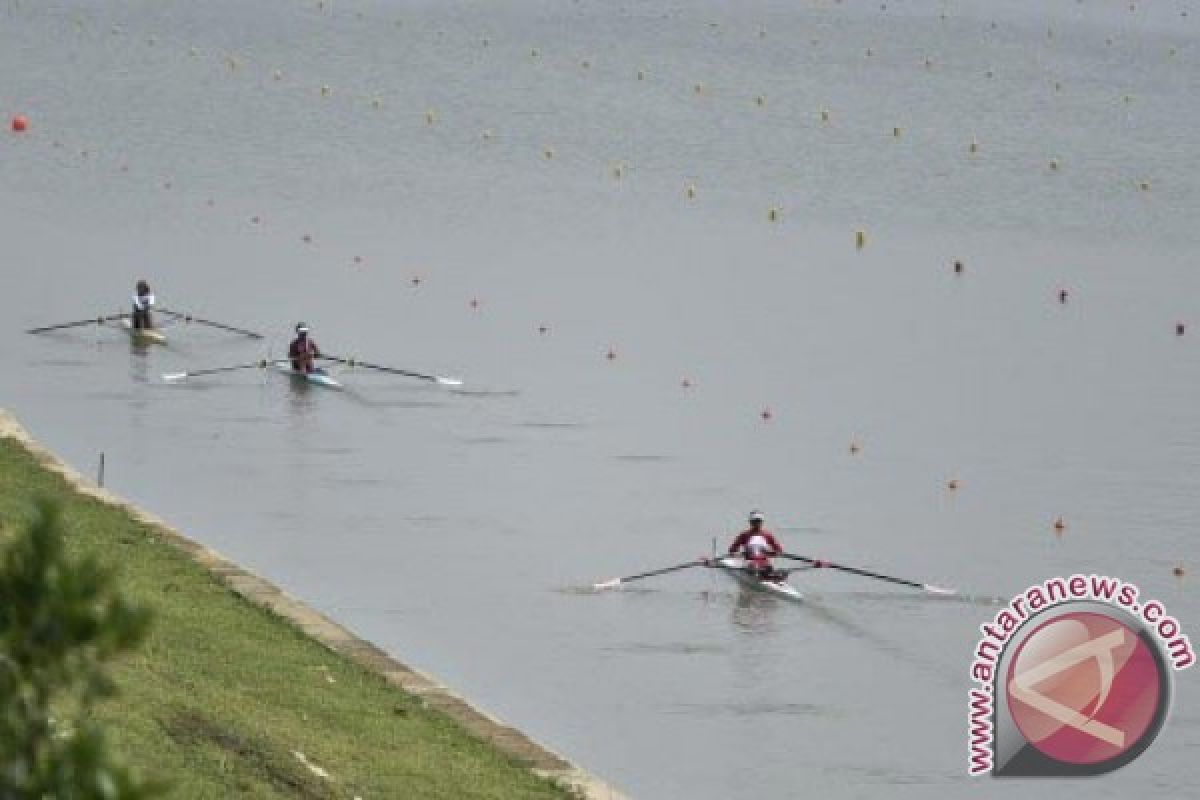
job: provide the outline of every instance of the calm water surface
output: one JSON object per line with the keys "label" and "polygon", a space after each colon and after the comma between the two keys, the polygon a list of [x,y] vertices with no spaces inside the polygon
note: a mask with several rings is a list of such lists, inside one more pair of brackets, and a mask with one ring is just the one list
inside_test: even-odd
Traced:
{"label": "calm water surface", "polygon": [[[1025,796],[1046,786],[965,778],[966,672],[978,625],[996,612],[995,600],[1051,575],[1092,570],[1135,580],[1197,634],[1200,610],[1193,578],[1173,578],[1177,563],[1196,569],[1200,471],[1197,103],[1200,9],[1183,2],[805,2],[329,2],[2,2],[0,12],[0,117],[27,113],[30,133],[0,136],[0,233],[3,261],[0,403],[85,472],[105,453],[108,483],[641,798]],[[604,596],[578,591],[595,580],[692,559],[739,526],[750,507],[762,507],[789,549],[964,589],[966,600],[939,601],[828,571],[801,579],[813,602],[800,608],[741,593],[719,575],[682,572]],[[246,362],[282,351],[298,318],[327,351],[466,378],[463,393],[354,370],[343,393],[306,389],[251,369],[165,386],[161,373]],[[1053,785],[1061,796],[1178,797],[1200,779],[1200,690],[1183,672],[1169,728],[1139,761],[1100,781]],[[171,345],[144,353],[107,328],[28,337],[22,328],[120,310],[137,277],[148,276],[164,304],[270,333],[263,345],[194,326],[171,330]]]}

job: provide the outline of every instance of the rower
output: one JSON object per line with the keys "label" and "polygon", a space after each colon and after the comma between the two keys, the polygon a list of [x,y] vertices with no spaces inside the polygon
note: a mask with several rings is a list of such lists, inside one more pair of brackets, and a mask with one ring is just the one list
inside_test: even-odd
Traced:
{"label": "rower", "polygon": [[133,299],[133,307],[131,317],[131,325],[133,329],[140,330],[154,328],[150,311],[155,304],[155,298],[151,291],[147,281],[143,279],[138,281]]}
{"label": "rower", "polygon": [[297,372],[307,374],[315,371],[314,359],[321,356],[317,343],[308,336],[309,328],[305,323],[301,322],[295,326],[296,337],[290,344],[288,354],[293,369]]}
{"label": "rower", "polygon": [[757,509],[748,514],[750,527],[737,535],[728,549],[729,555],[740,555],[747,561],[747,569],[756,573],[762,579],[776,579],[778,575],[770,563],[770,557],[783,553],[783,549],[773,534],[763,527],[764,515]]}

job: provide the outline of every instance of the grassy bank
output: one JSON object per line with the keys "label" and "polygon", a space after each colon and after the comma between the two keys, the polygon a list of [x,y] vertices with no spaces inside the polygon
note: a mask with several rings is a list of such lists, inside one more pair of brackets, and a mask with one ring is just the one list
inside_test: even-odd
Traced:
{"label": "grassy bank", "polygon": [[152,633],[140,651],[122,661],[114,674],[122,693],[100,709],[122,758],[146,775],[165,778],[173,784],[171,796],[181,798],[446,798],[565,798],[569,794],[470,735],[447,717],[423,707],[420,700],[385,683],[381,677],[326,649],[284,621],[237,596],[179,550],[122,511],[78,494],[60,477],[44,469],[16,441],[0,438],[0,525],[6,530],[24,521],[34,495],[47,495],[61,502],[72,552],[93,554],[118,567],[124,592],[156,613]]}

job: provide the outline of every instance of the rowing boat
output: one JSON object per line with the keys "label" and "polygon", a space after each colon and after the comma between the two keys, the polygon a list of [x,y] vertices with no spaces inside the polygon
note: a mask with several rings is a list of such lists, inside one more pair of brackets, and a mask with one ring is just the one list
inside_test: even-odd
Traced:
{"label": "rowing boat", "polygon": [[334,389],[342,389],[344,385],[322,369],[318,368],[306,373],[295,369],[285,363],[274,365],[277,370],[292,377],[295,381],[303,381],[312,384]]}
{"label": "rowing boat", "polygon": [[714,567],[729,576],[745,588],[773,595],[788,600],[798,602],[803,601],[803,594],[795,587],[786,582],[786,578],[776,579],[763,579],[747,568],[747,563],[745,559],[738,557],[721,557],[712,562]]}
{"label": "rowing boat", "polygon": [[137,328],[133,326],[132,322],[129,318],[125,318],[120,321],[120,326],[130,337],[135,343],[144,344],[152,344],[167,345],[167,337],[160,330],[153,328]]}

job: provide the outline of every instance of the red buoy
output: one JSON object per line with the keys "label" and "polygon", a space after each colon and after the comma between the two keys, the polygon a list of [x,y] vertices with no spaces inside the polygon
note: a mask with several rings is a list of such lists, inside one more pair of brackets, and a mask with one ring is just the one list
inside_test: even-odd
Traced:
{"label": "red buoy", "polygon": [[12,131],[17,133],[26,132],[28,125],[28,120],[24,115],[18,114],[11,119],[11,127]]}

